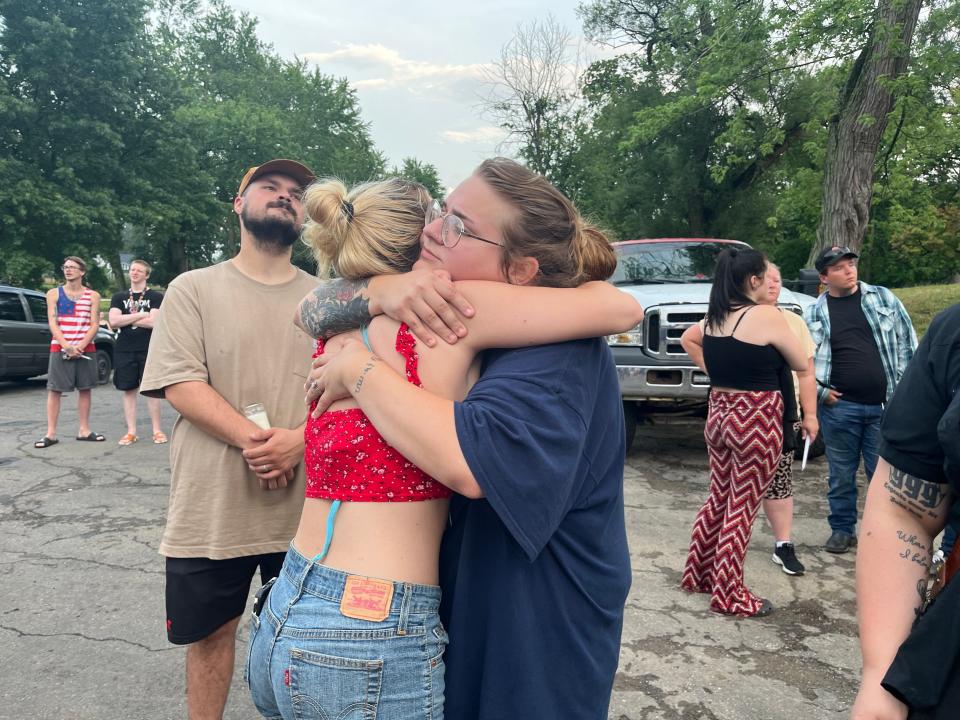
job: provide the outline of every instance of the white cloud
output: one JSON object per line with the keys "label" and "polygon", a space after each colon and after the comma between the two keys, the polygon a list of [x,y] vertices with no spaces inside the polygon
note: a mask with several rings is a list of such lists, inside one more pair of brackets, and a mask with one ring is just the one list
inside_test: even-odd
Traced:
{"label": "white cloud", "polygon": [[[330,52],[309,52],[304,54],[303,58],[320,66],[327,71],[325,66],[347,69],[351,82],[355,87],[372,88],[423,84],[428,83],[441,84],[466,80],[480,80],[487,65],[481,64],[440,64],[414,60],[403,57],[398,51],[380,44],[348,44]],[[355,74],[368,77],[355,78]]]}
{"label": "white cloud", "polygon": [[478,143],[498,143],[504,140],[508,134],[502,128],[486,126],[464,131],[449,130],[440,132],[440,136],[443,140],[459,144]]}

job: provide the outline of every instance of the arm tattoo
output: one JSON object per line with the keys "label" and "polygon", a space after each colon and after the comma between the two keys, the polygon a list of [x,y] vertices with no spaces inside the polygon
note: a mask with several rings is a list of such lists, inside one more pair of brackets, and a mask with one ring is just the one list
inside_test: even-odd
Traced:
{"label": "arm tattoo", "polygon": [[311,336],[325,340],[340,333],[356,329],[370,322],[369,301],[365,294],[370,280],[349,281],[340,278],[323,282],[313,291],[312,296],[301,302],[300,317],[302,326]]}
{"label": "arm tattoo", "polygon": [[918,538],[916,534],[909,533],[901,529],[897,531],[898,540],[903,544],[904,548],[900,551],[899,556],[903,560],[917,564],[926,569],[928,564],[929,556],[927,545]]}
{"label": "arm tattoo", "polygon": [[917,584],[917,590],[920,600],[920,604],[914,611],[917,616],[921,615],[926,609],[931,599],[927,579],[922,577]]}
{"label": "arm tattoo", "polygon": [[884,486],[890,494],[890,501],[919,519],[924,517],[937,518],[939,514],[938,510],[948,496],[947,487],[939,483],[923,480],[891,466],[889,477]]}
{"label": "arm tattoo", "polygon": [[366,376],[375,366],[381,359],[375,355],[371,355],[369,360],[364,366],[354,386],[354,395],[358,394],[362,388]]}

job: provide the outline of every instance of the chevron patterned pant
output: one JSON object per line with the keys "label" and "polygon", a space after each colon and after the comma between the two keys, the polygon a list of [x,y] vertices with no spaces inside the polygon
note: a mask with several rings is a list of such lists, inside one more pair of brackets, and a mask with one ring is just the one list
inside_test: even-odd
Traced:
{"label": "chevron patterned pant", "polygon": [[743,585],[743,564],[755,517],[775,471],[781,454],[782,440],[783,403],[781,393],[773,391],[750,391],[734,392],[711,390],[705,434],[710,464],[710,495],[697,515],[681,584],[685,591],[711,593],[711,610],[725,614],[751,615],[759,611],[762,601]]}

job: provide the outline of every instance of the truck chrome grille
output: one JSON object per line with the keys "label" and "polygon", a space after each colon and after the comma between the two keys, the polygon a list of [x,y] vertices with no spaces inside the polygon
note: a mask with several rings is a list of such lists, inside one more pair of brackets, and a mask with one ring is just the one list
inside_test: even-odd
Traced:
{"label": "truck chrome grille", "polygon": [[665,360],[689,360],[680,343],[680,337],[687,328],[703,319],[707,309],[702,305],[702,310],[689,307],[658,306],[647,310],[645,318],[645,352],[650,356]]}

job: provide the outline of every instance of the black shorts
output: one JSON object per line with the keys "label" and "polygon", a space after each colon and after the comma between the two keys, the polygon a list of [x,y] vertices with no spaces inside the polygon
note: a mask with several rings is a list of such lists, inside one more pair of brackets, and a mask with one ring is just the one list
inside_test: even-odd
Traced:
{"label": "black shorts", "polygon": [[226,623],[242,614],[248,599],[251,581],[257,568],[260,568],[261,584],[279,575],[286,552],[265,554],[221,560],[205,558],[181,558],[167,557],[166,562],[166,627],[169,642],[180,645],[196,642],[210,635]]}
{"label": "black shorts", "polygon": [[124,391],[136,389],[140,385],[143,375],[147,354],[147,350],[141,351],[115,351],[114,358],[114,371],[113,378],[116,389]]}

